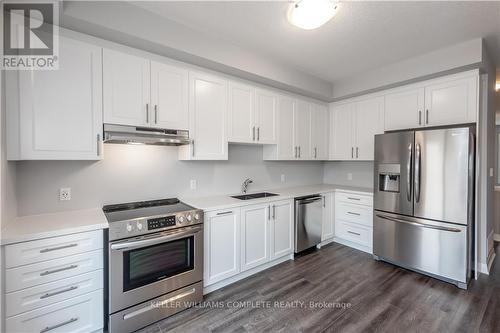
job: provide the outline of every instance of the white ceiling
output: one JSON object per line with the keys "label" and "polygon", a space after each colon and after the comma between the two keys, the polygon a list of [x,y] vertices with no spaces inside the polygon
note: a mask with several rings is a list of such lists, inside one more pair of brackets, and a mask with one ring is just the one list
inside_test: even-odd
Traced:
{"label": "white ceiling", "polygon": [[232,2],[158,2],[138,2],[136,5],[196,30],[241,47],[251,52],[265,56],[331,82],[355,75],[421,54],[478,37],[484,37],[494,61],[500,65],[500,2],[343,2],[336,17],[318,30],[306,31],[291,26],[286,19],[286,12],[290,2],[259,1],[253,2],[238,1]]}

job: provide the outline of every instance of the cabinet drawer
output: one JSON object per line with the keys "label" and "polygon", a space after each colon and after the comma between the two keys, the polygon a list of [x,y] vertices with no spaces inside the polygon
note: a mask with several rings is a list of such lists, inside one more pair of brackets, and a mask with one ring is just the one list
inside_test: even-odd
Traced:
{"label": "cabinet drawer", "polygon": [[65,300],[69,298],[95,291],[103,288],[103,269],[83,274],[37,286],[6,294],[6,317],[12,316]]}
{"label": "cabinet drawer", "polygon": [[335,235],[340,238],[368,247],[372,247],[372,228],[367,227],[353,223],[341,220],[336,220],[335,227]]}
{"label": "cabinet drawer", "polygon": [[340,202],[336,205],[335,214],[336,219],[338,219],[365,225],[369,227],[373,227],[373,212],[371,207],[367,206],[351,204]]}
{"label": "cabinet drawer", "polygon": [[103,289],[79,296],[19,315],[11,317],[6,320],[6,331],[13,333],[24,333],[29,332],[52,333],[73,332],[71,333],[84,332],[93,332],[103,328]]}
{"label": "cabinet drawer", "polygon": [[6,269],[6,292],[10,292],[58,280],[103,268],[103,253],[101,249],[87,253],[79,254],[71,256],[19,267]]}
{"label": "cabinet drawer", "polygon": [[103,247],[103,234],[102,230],[99,230],[90,232],[80,233],[27,242],[6,246],[5,250],[6,268],[10,268],[68,256],[104,248]]}
{"label": "cabinet drawer", "polygon": [[368,195],[363,195],[338,192],[336,194],[336,201],[339,202],[343,202],[357,204],[369,206],[373,206],[373,197]]}

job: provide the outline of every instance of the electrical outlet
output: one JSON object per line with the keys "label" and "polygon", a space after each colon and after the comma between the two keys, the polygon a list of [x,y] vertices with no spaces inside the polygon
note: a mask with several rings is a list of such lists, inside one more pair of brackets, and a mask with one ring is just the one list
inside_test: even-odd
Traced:
{"label": "electrical outlet", "polygon": [[351,181],[353,178],[353,177],[352,173],[348,173],[347,176],[347,180]]}
{"label": "electrical outlet", "polygon": [[60,188],[59,195],[59,200],[62,201],[67,201],[71,200],[71,188]]}
{"label": "electrical outlet", "polygon": [[286,181],[285,174],[281,174],[281,177],[280,178],[282,183],[286,183],[284,182]]}
{"label": "electrical outlet", "polygon": [[192,190],[196,190],[197,186],[197,181],[195,180],[190,180],[190,189]]}

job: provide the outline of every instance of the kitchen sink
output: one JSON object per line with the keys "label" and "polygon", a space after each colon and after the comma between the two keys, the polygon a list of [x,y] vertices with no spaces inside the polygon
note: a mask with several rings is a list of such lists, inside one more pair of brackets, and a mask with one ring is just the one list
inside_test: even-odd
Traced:
{"label": "kitchen sink", "polygon": [[274,196],[278,196],[278,194],[266,192],[262,192],[260,193],[246,194],[242,195],[232,196],[230,197],[241,200],[248,200],[260,198],[270,197]]}

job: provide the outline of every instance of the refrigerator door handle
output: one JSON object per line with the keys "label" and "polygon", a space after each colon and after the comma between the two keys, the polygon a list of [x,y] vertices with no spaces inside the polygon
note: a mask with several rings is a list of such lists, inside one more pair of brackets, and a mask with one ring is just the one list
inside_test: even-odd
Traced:
{"label": "refrigerator door handle", "polygon": [[382,219],[385,219],[393,222],[400,223],[404,223],[420,227],[439,230],[443,231],[454,232],[461,232],[461,230],[456,228],[452,228],[446,227],[436,226],[418,222],[397,218],[376,214],[376,216]]}
{"label": "refrigerator door handle", "polygon": [[407,163],[407,200],[410,201],[411,201],[412,185],[411,176],[412,156],[412,144],[409,144],[408,149],[409,157]]}
{"label": "refrigerator door handle", "polygon": [[421,151],[420,144],[416,144],[416,148],[415,169],[415,202],[419,203],[420,197],[420,188],[421,158]]}

